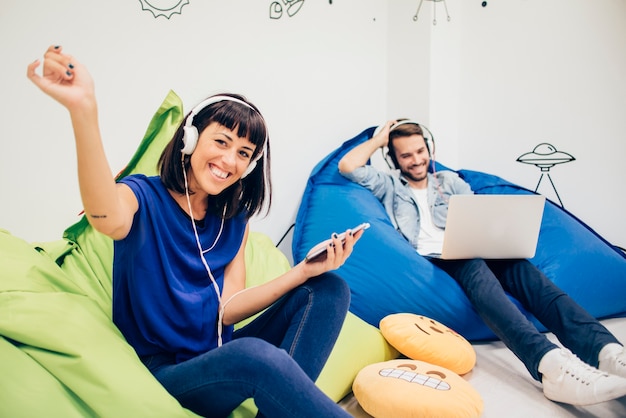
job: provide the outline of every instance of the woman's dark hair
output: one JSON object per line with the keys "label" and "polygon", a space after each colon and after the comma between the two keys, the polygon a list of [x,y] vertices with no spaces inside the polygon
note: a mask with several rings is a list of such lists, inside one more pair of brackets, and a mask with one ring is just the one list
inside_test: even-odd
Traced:
{"label": "woman's dark hair", "polygon": [[[393,142],[395,138],[417,135],[424,137],[424,134],[421,126],[417,123],[403,123],[394,128],[393,125],[391,128],[387,145],[388,149],[388,154],[394,164],[395,168],[399,168],[399,165],[397,161],[395,150]],[[399,123],[404,121],[408,121],[408,119],[399,119],[395,122]],[[429,152],[430,155],[430,149]]]}
{"label": "woman's dark hair", "polygon": [[[262,211],[267,198],[266,213],[271,204],[270,155],[269,136],[264,119],[256,107],[250,103],[242,96],[234,94],[220,94],[220,96],[229,96],[249,104],[251,108],[234,101],[224,100],[211,104],[200,110],[193,117],[193,124],[201,134],[211,123],[215,122],[237,132],[238,136],[247,138],[256,148],[251,158],[252,162],[263,152],[252,172],[217,195],[208,197],[208,211],[228,219],[245,210],[248,218]],[[158,168],[161,179],[166,188],[182,194],[185,194],[185,182],[183,170],[188,170],[190,165],[190,155],[182,155],[184,126],[191,112],[183,120],[170,141],[163,151],[158,162]]]}

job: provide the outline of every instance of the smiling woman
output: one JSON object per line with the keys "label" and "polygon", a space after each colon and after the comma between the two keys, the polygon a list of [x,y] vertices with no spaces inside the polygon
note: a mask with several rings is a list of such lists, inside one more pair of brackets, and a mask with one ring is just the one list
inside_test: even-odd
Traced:
{"label": "smiling woman", "polygon": [[[350,416],[315,385],[336,341],[349,307],[349,286],[333,272],[346,261],[361,233],[347,234],[344,245],[332,237],[325,258],[299,264],[271,281],[246,288],[245,250],[249,234],[248,220],[272,201],[269,174],[270,149],[266,123],[259,110],[241,95],[225,94],[210,97],[198,105],[183,120],[161,154],[158,164],[159,175],[131,174],[116,181],[111,174],[101,139],[93,81],[84,65],[54,45],[45,54],[42,77],[35,72],[40,63],[36,61],[28,66],[28,76],[39,88],[69,110],[76,144],[79,180],[86,218],[95,230],[113,239],[112,320],[150,372],[182,406],[202,416],[227,416],[245,400],[252,398],[263,416],[307,416],[344,417]],[[251,322],[235,330],[234,324],[259,313]]]}
{"label": "smiling woman", "polygon": [[[270,149],[268,133],[265,122],[259,111],[241,96],[229,94],[221,94],[206,99],[191,110],[164,151],[159,161],[162,181],[167,188],[175,192],[173,195],[184,209],[189,204],[184,198],[191,192],[195,201],[203,201],[207,194],[197,196],[199,185],[209,187],[215,197],[214,208],[201,208],[203,212],[207,210],[219,214],[226,208],[225,217],[232,217],[237,213],[240,203],[246,208],[251,216],[262,209],[266,196],[271,196],[271,184],[269,180]],[[215,181],[207,183],[201,173],[205,173]],[[183,169],[179,168],[182,154]]]}

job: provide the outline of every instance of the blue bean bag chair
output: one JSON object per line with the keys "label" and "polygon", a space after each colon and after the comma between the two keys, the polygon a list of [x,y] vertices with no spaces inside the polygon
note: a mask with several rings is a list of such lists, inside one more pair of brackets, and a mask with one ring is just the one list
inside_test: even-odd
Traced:
{"label": "blue bean bag chair", "polygon": [[[351,312],[376,327],[385,316],[396,313],[415,313],[437,320],[472,341],[491,340],[496,337],[479,317],[459,286],[451,277],[419,255],[394,228],[380,202],[366,189],[344,178],[338,171],[337,165],[342,156],[355,146],[369,139],[375,130],[373,126],[344,143],[315,166],[308,180],[296,218],[292,246],[294,262],[302,260],[310,248],[334,232],[341,232],[362,222],[369,222],[371,226],[357,244],[352,255],[338,271],[349,283],[352,293]],[[546,201],[536,256],[530,260],[553,281],[593,315],[599,318],[622,316],[626,313],[626,255],[618,248],[613,246],[573,215],[551,201]],[[496,176],[476,171],[458,170],[458,174],[479,194],[529,194],[533,192]],[[520,307],[527,316],[542,331],[546,330],[534,317]],[[437,171],[449,169],[438,163]]]}

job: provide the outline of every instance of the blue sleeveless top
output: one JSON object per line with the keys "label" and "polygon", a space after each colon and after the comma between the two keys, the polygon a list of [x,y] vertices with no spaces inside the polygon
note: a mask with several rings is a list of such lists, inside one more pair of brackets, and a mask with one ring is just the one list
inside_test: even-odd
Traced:
{"label": "blue sleeveless top", "polygon": [[[113,320],[130,344],[140,356],[167,353],[175,355],[177,361],[185,360],[217,347],[217,327],[218,301],[213,284],[202,261],[189,216],[179,206],[157,176],[133,175],[120,180],[134,191],[139,203],[139,208],[134,218],[132,227],[126,239],[114,242],[113,281]],[[223,230],[214,248],[204,255],[221,292],[224,280],[224,269],[237,253],[242,242],[247,222],[244,212],[225,221]],[[207,213],[203,225],[196,225],[203,250],[209,249],[215,241],[220,229],[221,217]],[[224,327],[222,338],[225,343],[232,338],[233,327]]]}

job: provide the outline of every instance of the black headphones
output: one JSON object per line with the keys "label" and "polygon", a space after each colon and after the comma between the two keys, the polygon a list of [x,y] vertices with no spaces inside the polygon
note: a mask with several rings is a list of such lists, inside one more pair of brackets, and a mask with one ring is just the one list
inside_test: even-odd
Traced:
{"label": "black headphones", "polygon": [[[181,151],[183,155],[191,155],[197,146],[199,135],[197,127],[193,125],[193,119],[203,109],[215,103],[223,101],[229,101],[241,104],[255,111],[264,120],[261,114],[249,104],[241,100],[234,97],[223,95],[216,95],[208,98],[197,105],[193,108],[187,118],[183,127],[183,135],[182,140],[184,145]],[[265,158],[268,141],[268,137],[266,136],[263,146],[263,150],[251,161],[248,167],[241,177],[244,178],[252,172],[261,158]]]}
{"label": "black headphones", "polygon": [[[434,137],[432,133],[426,126],[415,121],[406,119],[397,122],[390,127],[390,132],[402,125],[408,124],[412,124],[416,125],[421,128],[423,137],[430,157],[434,161],[435,146]],[[381,148],[381,152],[383,153],[383,157],[391,170],[398,169],[394,158],[390,154],[389,147],[385,147],[388,148],[385,150]],[[373,133],[373,137],[382,129],[384,125],[379,125]]]}

